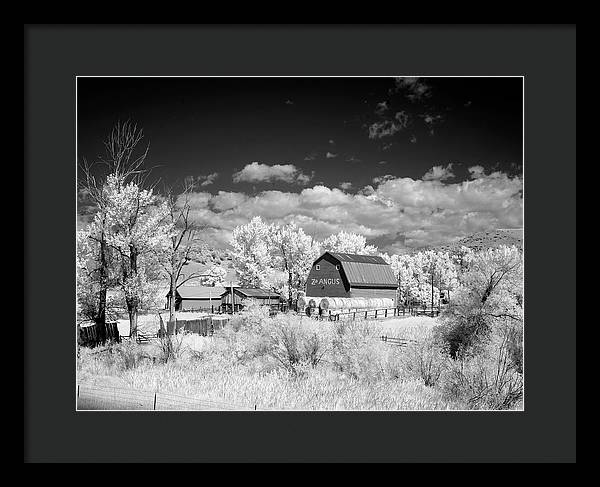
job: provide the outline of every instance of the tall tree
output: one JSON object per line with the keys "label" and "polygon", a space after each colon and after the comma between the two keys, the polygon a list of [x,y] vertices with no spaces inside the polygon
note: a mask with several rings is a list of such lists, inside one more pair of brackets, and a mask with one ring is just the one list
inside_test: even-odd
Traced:
{"label": "tall tree", "polygon": [[287,274],[288,282],[288,303],[291,308],[293,300],[293,295],[300,290],[304,289],[309,272],[313,262],[319,255],[320,250],[317,242],[294,223],[276,227],[272,235],[272,243],[276,253],[275,266]]}
{"label": "tall tree", "polygon": [[123,292],[130,323],[130,336],[134,339],[137,335],[137,324],[138,312],[148,289],[158,277],[156,270],[159,262],[156,258],[157,250],[161,251],[168,246],[172,232],[172,225],[167,221],[168,209],[165,203],[157,204],[157,198],[152,189],[144,190],[133,182],[124,185],[119,177],[111,175],[107,178],[106,189],[109,203],[107,207],[106,219],[110,232],[107,236],[107,244],[117,252],[119,264],[119,286]]}
{"label": "tall tree", "polygon": [[262,288],[270,287],[274,268],[273,264],[272,237],[274,230],[274,226],[264,222],[260,216],[254,217],[248,224],[234,228],[231,242],[233,249],[231,254],[235,268],[242,286]]}
{"label": "tall tree", "polygon": [[359,234],[342,231],[337,234],[332,235],[321,242],[320,245],[322,252],[328,251],[364,255],[375,255],[379,252],[376,246],[366,244],[366,238]]}
{"label": "tall tree", "polygon": [[[93,273],[87,272],[88,279],[94,279],[93,294],[97,295],[96,313],[93,319],[99,324],[104,325],[106,320],[107,300],[107,293],[111,283],[109,278],[111,257],[107,242],[107,235],[110,230],[107,226],[107,209],[110,202],[106,191],[107,176],[111,174],[124,184],[130,181],[142,182],[145,172],[142,167],[147,156],[149,146],[143,147],[139,144],[143,138],[143,131],[130,121],[117,122],[104,142],[105,154],[97,161],[90,163],[84,158],[80,165],[81,176],[78,180],[80,192],[91,205],[96,217],[87,229],[87,237],[95,242],[94,247],[87,247],[90,252],[87,259],[88,265],[91,258],[96,261]],[[89,293],[93,287],[87,287]],[[84,282],[79,283],[84,286]],[[84,273],[83,269],[79,270]]]}
{"label": "tall tree", "polygon": [[225,278],[227,274],[226,269],[219,265],[212,265],[204,272],[200,278],[201,285],[210,286],[224,285]]}
{"label": "tall tree", "polygon": [[170,295],[169,310],[169,321],[173,321],[175,317],[176,305],[175,297],[178,287],[189,281],[202,276],[202,274],[196,271],[185,273],[186,268],[192,261],[197,260],[207,252],[207,246],[199,237],[200,228],[190,217],[190,199],[194,187],[192,183],[188,181],[180,194],[176,194],[172,188],[168,188],[164,200],[166,211],[166,219],[171,229],[169,245],[160,249],[159,259],[169,282]]}

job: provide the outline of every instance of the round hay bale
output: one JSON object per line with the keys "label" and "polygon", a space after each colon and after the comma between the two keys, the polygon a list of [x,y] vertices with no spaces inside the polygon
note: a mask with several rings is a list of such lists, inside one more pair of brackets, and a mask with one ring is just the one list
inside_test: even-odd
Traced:
{"label": "round hay bale", "polygon": [[382,306],[385,308],[393,308],[394,306],[393,299],[389,298],[382,298]]}
{"label": "round hay bale", "polygon": [[330,307],[329,299],[327,298],[322,298],[319,303],[319,308],[322,310],[328,310]]}

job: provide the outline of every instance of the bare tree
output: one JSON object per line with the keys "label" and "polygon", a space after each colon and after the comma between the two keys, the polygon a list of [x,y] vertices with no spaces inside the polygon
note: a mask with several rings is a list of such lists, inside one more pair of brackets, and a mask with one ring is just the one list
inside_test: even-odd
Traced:
{"label": "bare tree", "polygon": [[177,288],[188,281],[204,276],[199,272],[185,273],[185,267],[191,262],[206,253],[207,247],[199,236],[202,227],[196,224],[190,217],[191,204],[190,198],[195,186],[190,181],[184,183],[183,191],[177,194],[172,188],[167,188],[165,198],[168,210],[167,219],[173,228],[170,244],[160,260],[164,271],[168,277],[170,286],[169,321],[173,321],[175,316]]}

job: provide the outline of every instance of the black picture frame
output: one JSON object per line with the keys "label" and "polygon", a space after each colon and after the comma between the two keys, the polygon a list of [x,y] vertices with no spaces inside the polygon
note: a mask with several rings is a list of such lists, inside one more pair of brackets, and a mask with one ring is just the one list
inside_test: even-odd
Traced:
{"label": "black picture frame", "polygon": [[[575,234],[576,230],[576,29],[574,25],[345,25],[180,25],[24,25],[25,198],[24,461],[33,462],[575,462],[576,420]],[[76,412],[75,407],[74,275],[75,185],[75,75],[409,75],[523,75],[525,80],[525,136],[524,159],[525,214],[525,410],[521,412],[248,412],[164,412]],[[556,299],[557,282],[560,286],[560,300]]]}

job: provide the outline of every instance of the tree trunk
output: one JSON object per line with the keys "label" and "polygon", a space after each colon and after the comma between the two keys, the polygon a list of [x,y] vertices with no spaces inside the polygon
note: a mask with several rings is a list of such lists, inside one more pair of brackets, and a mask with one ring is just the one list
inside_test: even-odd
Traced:
{"label": "tree trunk", "polygon": [[292,273],[291,270],[288,274],[288,309],[290,309],[291,311],[292,305]]}
{"label": "tree trunk", "polygon": [[128,312],[130,323],[130,339],[137,339],[137,329],[138,313],[137,306],[128,304]]}
{"label": "tree trunk", "polygon": [[170,278],[170,294],[171,292],[169,307],[169,321],[173,322],[175,318],[176,306],[176,279],[173,273]]}
{"label": "tree trunk", "polygon": [[106,241],[104,232],[102,232],[100,240],[100,285],[98,309],[98,313],[95,320],[97,324],[104,328],[106,321],[106,304],[108,281],[108,264],[106,254]]}
{"label": "tree trunk", "polygon": [[[137,327],[138,317],[139,297],[137,294],[126,299],[130,323],[130,338],[133,339],[137,338]],[[130,247],[130,276],[134,279],[137,275],[137,259],[138,253],[136,247],[132,245]]]}

